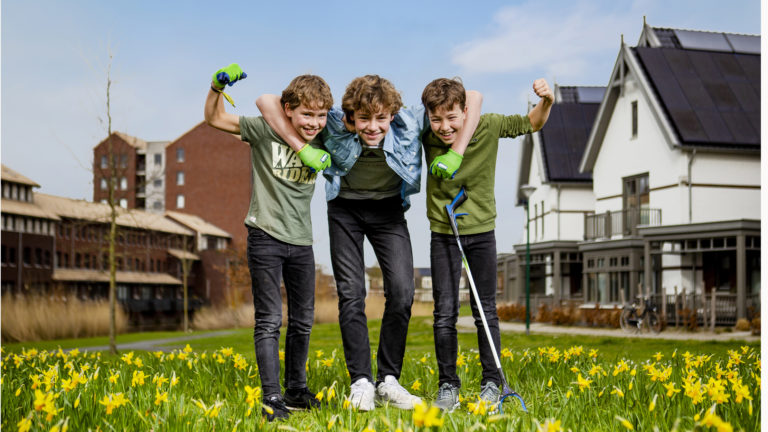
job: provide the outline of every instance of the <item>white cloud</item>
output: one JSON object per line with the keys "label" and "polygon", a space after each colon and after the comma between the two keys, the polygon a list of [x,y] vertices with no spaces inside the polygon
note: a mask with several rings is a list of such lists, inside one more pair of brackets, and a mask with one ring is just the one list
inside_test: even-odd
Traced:
{"label": "white cloud", "polygon": [[[452,62],[463,68],[466,73],[487,74],[535,71],[562,79],[584,78],[594,68],[596,60],[605,63],[607,57],[612,62],[618,52],[621,33],[625,34],[625,41],[634,45],[642,25],[642,16],[629,2],[625,11],[606,11],[604,7],[593,2],[577,2],[564,7],[542,7],[541,2],[530,2],[524,4],[501,8],[494,17],[493,29],[490,35],[472,40],[455,47],[452,54]],[[601,76],[607,76],[608,72],[600,71]],[[627,38],[628,33],[632,35],[631,39]]]}

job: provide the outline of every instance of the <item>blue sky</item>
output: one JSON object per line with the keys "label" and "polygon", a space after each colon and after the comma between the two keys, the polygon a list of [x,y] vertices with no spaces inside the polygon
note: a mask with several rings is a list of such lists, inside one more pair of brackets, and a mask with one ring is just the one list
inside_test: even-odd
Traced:
{"label": "blue sky", "polygon": [[[112,54],[112,128],[150,141],[175,139],[202,120],[203,104],[213,70],[238,61],[249,76],[230,90],[238,106],[232,112],[241,115],[259,115],[253,101],[261,93],[279,93],[294,76],[304,73],[321,74],[328,82],[337,101],[351,78],[372,72],[390,79],[402,93],[405,104],[417,104],[424,85],[434,78],[461,76],[466,86],[484,93],[484,112],[524,113],[533,80],[540,77],[564,85],[605,85],[617,56],[621,33],[629,45],[638,41],[644,14],[651,26],[759,34],[761,10],[759,1],[659,1],[506,1],[461,2],[441,1],[330,2],[67,1],[4,0],[1,7],[1,162],[40,183],[40,192],[82,199],[92,199],[91,159],[93,146],[106,136],[105,82],[108,59]],[[524,211],[513,206],[513,191],[517,183],[519,140],[503,140],[499,156],[496,186],[498,208],[497,237],[499,252],[506,252],[523,240]],[[416,266],[429,266],[429,232],[422,191],[408,215]],[[317,262],[330,267],[322,180],[313,199],[313,216]],[[367,249],[367,264],[375,262],[371,249]]]}

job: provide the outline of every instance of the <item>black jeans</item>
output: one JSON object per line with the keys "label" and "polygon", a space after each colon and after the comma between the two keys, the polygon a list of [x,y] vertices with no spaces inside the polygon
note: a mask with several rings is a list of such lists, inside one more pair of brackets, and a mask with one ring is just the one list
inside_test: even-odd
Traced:
{"label": "black jeans", "polygon": [[302,246],[292,245],[275,239],[262,230],[248,226],[247,255],[251,278],[254,307],[254,345],[264,397],[280,393],[280,378],[279,341],[282,316],[281,276],[285,283],[288,311],[288,321],[285,345],[285,389],[299,389],[307,386],[305,366],[307,359],[310,334],[314,319],[314,300],[315,278],[314,258],[312,246]]}
{"label": "black jeans", "polygon": [[339,319],[347,368],[353,383],[361,378],[372,380],[370,345],[365,307],[365,271],[363,241],[366,236],[373,248],[382,272],[385,298],[385,308],[380,331],[377,359],[377,381],[382,381],[387,374],[399,378],[402,366],[414,292],[413,262],[410,238],[400,197],[379,200],[355,200],[336,198],[328,203],[328,216],[332,265],[339,298]]}
{"label": "black jeans", "polygon": [[[458,348],[456,324],[459,313],[459,284],[462,267],[461,255],[454,236],[432,232],[430,253],[434,302],[434,340],[439,372],[439,384],[449,383],[457,387],[461,387],[461,382],[456,372],[457,352]],[[484,233],[459,236],[480,298],[482,306],[498,355],[500,347],[500,335],[496,308],[497,270],[495,233],[492,231]],[[490,380],[500,386],[501,380],[485,332],[474,297],[470,292],[470,303],[477,331],[479,350],[482,367],[482,386]]]}

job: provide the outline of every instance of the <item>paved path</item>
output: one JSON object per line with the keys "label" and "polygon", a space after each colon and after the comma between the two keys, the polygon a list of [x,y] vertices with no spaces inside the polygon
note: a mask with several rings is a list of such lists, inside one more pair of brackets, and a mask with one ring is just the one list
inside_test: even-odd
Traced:
{"label": "paved path", "polygon": [[[213,338],[221,336],[227,336],[236,333],[238,330],[223,330],[221,331],[211,332],[173,337],[158,339],[153,339],[127,343],[118,343],[116,348],[120,351],[144,350],[147,351],[170,351],[177,348],[176,346],[164,346],[169,344],[187,342],[191,340]],[[78,351],[109,351],[109,345],[94,346],[78,347]]]}
{"label": "paved path", "polygon": [[[754,336],[749,332],[742,332],[738,331],[715,333],[700,331],[693,333],[672,329],[666,329],[658,334],[648,332],[638,333],[627,333],[620,329],[582,327],[568,326],[557,326],[541,323],[530,323],[530,334],[552,334],[575,335],[621,337],[628,338],[648,338],[678,340],[723,341],[741,340],[751,342],[760,342],[760,336]],[[525,333],[525,323],[499,321],[501,332]],[[474,318],[468,316],[460,316],[457,323],[458,330],[464,332],[475,332]]]}

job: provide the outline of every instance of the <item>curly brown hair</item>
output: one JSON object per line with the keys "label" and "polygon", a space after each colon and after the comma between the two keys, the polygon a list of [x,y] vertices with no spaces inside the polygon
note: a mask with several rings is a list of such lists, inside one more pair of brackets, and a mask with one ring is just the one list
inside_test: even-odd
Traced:
{"label": "curly brown hair", "polygon": [[461,110],[464,110],[466,102],[466,91],[459,77],[452,78],[454,79],[442,78],[436,79],[429,83],[425,88],[422,95],[422,104],[426,107],[429,112],[435,112],[438,108],[451,109],[454,105],[458,103]]}
{"label": "curly brown hair", "polygon": [[289,108],[293,110],[303,103],[307,108],[329,110],[333,104],[333,99],[330,88],[320,76],[306,74],[295,77],[283,91],[281,97],[281,106],[288,104]]}
{"label": "curly brown hair", "polygon": [[402,106],[402,100],[400,94],[389,80],[383,78],[377,75],[366,75],[354,79],[347,87],[342,99],[342,109],[348,119],[352,119],[355,112],[366,112],[372,115],[380,110],[395,115]]}

